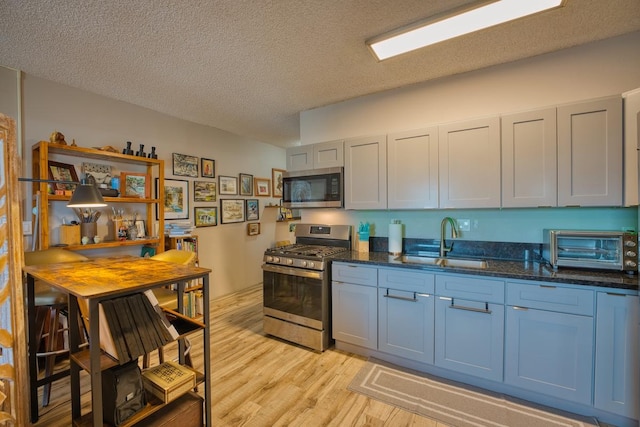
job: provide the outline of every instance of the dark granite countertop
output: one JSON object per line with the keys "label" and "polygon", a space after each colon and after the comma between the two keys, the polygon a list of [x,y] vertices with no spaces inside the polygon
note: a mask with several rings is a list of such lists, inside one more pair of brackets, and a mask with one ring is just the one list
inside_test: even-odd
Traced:
{"label": "dark granite countertop", "polygon": [[432,265],[411,264],[393,260],[396,256],[391,256],[384,252],[370,252],[366,253],[354,252],[344,252],[333,257],[333,261],[338,261],[367,264],[383,267],[398,267],[428,271],[466,274],[526,280],[551,282],[600,287],[615,288],[634,291],[638,291],[639,287],[638,275],[630,275],[623,272],[614,272],[567,268],[561,268],[555,271],[548,264],[541,262],[492,259],[487,259],[489,268],[483,269],[469,268],[443,267]]}

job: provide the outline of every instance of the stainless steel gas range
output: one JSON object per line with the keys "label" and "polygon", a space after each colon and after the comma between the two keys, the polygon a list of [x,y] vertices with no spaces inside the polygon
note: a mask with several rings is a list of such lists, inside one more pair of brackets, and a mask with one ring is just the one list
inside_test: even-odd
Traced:
{"label": "stainless steel gas range", "polygon": [[330,257],[351,249],[351,225],[342,225],[297,224],[295,233],[296,244],[268,249],[263,257],[264,317],[263,332],[319,351],[327,349],[331,343],[331,332]]}

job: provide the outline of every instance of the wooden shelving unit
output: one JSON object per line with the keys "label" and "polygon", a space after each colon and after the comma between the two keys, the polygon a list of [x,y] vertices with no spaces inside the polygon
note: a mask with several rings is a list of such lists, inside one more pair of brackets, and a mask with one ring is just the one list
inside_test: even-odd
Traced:
{"label": "wooden shelving unit", "polygon": [[[172,249],[194,252],[196,254],[195,261],[195,265],[199,267],[198,242],[198,235],[184,235],[186,236],[173,237],[165,236],[165,251]],[[198,299],[202,297],[202,286],[201,282],[194,280],[187,284],[185,291],[188,300],[190,300],[192,304],[185,303],[185,309],[189,316],[197,319],[200,315],[198,312],[197,303]],[[193,292],[198,292],[199,295],[191,294]]]}
{"label": "wooden shelving unit", "polygon": [[[206,324],[190,318],[172,310],[164,310],[170,316],[171,322],[176,328],[180,336],[176,339],[181,339],[194,332],[207,328]],[[172,405],[172,402],[165,403],[150,394],[147,394],[148,401],[145,407],[119,426],[124,427],[133,426],[168,405]],[[91,364],[90,351],[85,349],[74,353],[71,356],[72,361],[85,371],[91,374]],[[107,354],[103,350],[100,353],[100,370],[103,371],[119,365],[118,361]],[[93,414],[90,412],[73,421],[75,427],[91,427],[93,424]],[[186,367],[194,371],[196,375],[196,386],[205,382],[205,374],[187,366]]]}
{"label": "wooden shelving unit", "polygon": [[[145,217],[148,230],[152,230],[154,222],[158,222],[158,230],[164,230],[164,160],[139,157],[90,148],[56,144],[41,141],[32,147],[32,177],[38,179],[49,179],[48,165],[52,157],[63,156],[80,160],[97,160],[106,162],[112,165],[133,165],[146,168],[146,173],[150,179],[158,178],[158,193],[155,198],[111,197],[104,197],[105,203],[110,204],[119,203],[145,205]],[[33,195],[40,198],[38,209],[39,235],[38,234],[39,249],[46,249],[51,246],[50,235],[50,202],[69,202],[70,195],[58,195],[48,194],[49,183],[33,183]],[[141,239],[122,241],[105,241],[95,244],[65,246],[70,250],[86,250],[132,246],[154,245],[162,251],[164,247],[164,235],[160,232],[158,236],[154,238]],[[154,207],[158,212],[158,218],[156,221],[154,214]]]}

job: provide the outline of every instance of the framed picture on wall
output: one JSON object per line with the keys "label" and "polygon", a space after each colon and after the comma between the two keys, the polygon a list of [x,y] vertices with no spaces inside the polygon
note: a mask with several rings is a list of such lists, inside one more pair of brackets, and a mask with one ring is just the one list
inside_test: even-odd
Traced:
{"label": "framed picture on wall", "polygon": [[257,196],[261,196],[266,197],[270,196],[270,180],[266,178],[254,178],[255,191],[255,195]]}
{"label": "framed picture on wall", "polygon": [[216,202],[216,183],[212,181],[194,181],[194,202]]}
{"label": "framed picture on wall", "polygon": [[273,197],[281,198],[283,194],[283,173],[286,171],[281,169],[272,168],[272,193]]}
{"label": "framed picture on wall", "polygon": [[238,193],[237,184],[238,186],[238,178],[229,176],[218,176],[219,181],[219,185],[218,190],[220,195],[237,195]]}
{"label": "framed picture on wall", "polygon": [[[164,219],[189,219],[189,203],[188,186],[189,182],[185,180],[164,179]],[[158,186],[159,182],[159,178],[156,178],[156,195],[159,196],[159,190]],[[156,219],[158,219],[158,211],[156,211]]]}
{"label": "framed picture on wall", "polygon": [[187,155],[175,153],[172,154],[173,164],[173,175],[182,176],[194,177],[198,177],[198,158],[194,156]]}
{"label": "framed picture on wall", "polygon": [[253,236],[261,234],[260,233],[260,223],[251,223],[247,224],[247,233],[249,236]]}
{"label": "framed picture on wall", "polygon": [[217,207],[194,207],[194,221],[196,227],[208,227],[217,225]]}
{"label": "framed picture on wall", "polygon": [[203,158],[201,158],[201,175],[202,177],[211,178],[215,178],[215,160],[211,159]]}
{"label": "framed picture on wall", "polygon": [[249,221],[254,221],[259,219],[259,203],[258,199],[247,199],[246,202],[246,220]]}
{"label": "framed picture on wall", "polygon": [[221,223],[223,224],[245,222],[245,204],[244,200],[240,199],[221,199]]}
{"label": "framed picture on wall", "polygon": [[252,196],[253,194],[253,175],[241,173],[239,176],[240,180],[240,195],[245,196]]}

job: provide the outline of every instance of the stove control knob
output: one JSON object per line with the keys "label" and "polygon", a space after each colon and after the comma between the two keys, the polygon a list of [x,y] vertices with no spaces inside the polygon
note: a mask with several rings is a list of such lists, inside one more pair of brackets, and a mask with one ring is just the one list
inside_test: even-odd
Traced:
{"label": "stove control knob", "polygon": [[280,258],[278,257],[273,257],[273,262],[278,263],[280,262]]}
{"label": "stove control knob", "polygon": [[315,268],[315,263],[313,262],[309,262],[309,268]]}
{"label": "stove control knob", "polygon": [[307,261],[302,261],[301,264],[302,267],[307,267]]}
{"label": "stove control knob", "polygon": [[630,247],[635,247],[636,245],[637,244],[633,241],[626,241],[625,244],[625,246]]}
{"label": "stove control knob", "polygon": [[266,256],[265,260],[267,261],[265,262],[271,262],[273,261],[273,257],[271,256]]}
{"label": "stove control knob", "polygon": [[286,264],[291,265],[293,264],[293,260],[291,259],[286,259]]}
{"label": "stove control knob", "polygon": [[636,252],[630,250],[625,253],[625,254],[627,257],[631,257],[632,258],[637,256]]}

